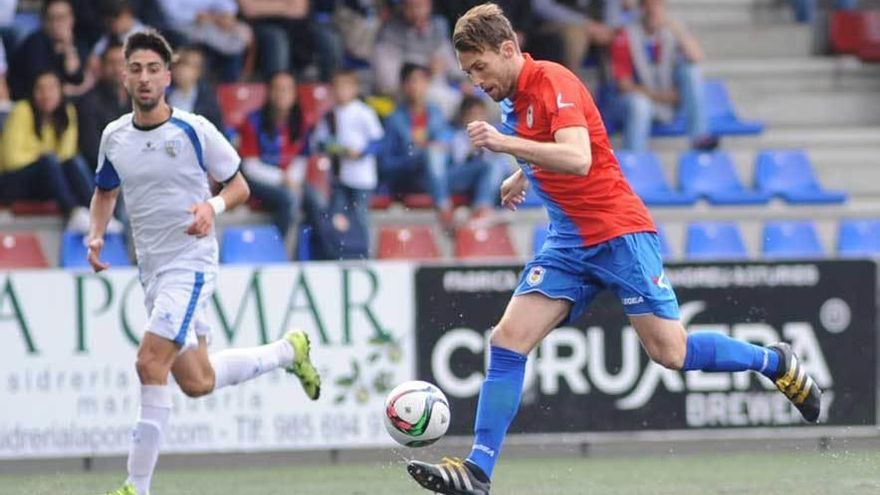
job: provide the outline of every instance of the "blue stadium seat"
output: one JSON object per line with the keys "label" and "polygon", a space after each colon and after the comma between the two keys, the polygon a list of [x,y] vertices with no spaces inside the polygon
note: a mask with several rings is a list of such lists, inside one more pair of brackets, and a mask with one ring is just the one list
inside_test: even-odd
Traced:
{"label": "blue stadium seat", "polygon": [[738,226],[735,222],[697,222],[689,225],[685,253],[688,260],[742,260],[748,258],[748,254]]}
{"label": "blue stadium seat", "polygon": [[795,204],[834,204],[846,202],[847,194],[840,191],[826,191],[819,184],[809,158],[804,150],[764,150],[757,154],[755,168],[755,185],[757,189],[772,194],[780,196],[790,203]]}
{"label": "blue stadium seat", "polygon": [[721,151],[707,152],[687,151],[680,156],[678,173],[679,183],[683,192],[704,196],[713,204],[722,205],[766,204],[772,196],[765,192],[745,189],[738,177],[732,160],[729,154]]}
{"label": "blue stadium seat", "polygon": [[534,227],[533,234],[533,254],[537,254],[541,249],[549,233],[549,223],[539,223]]}
{"label": "blue stadium seat", "polygon": [[707,80],[704,85],[704,94],[710,129],[714,135],[748,135],[761,134],[765,125],[761,122],[740,120],[735,111],[726,87],[721,80]]}
{"label": "blue stadium seat", "polygon": [[668,206],[684,206],[693,205],[697,199],[697,195],[692,193],[684,193],[673,190],[669,185],[665,177],[658,156],[652,152],[615,151],[615,153],[625,176],[634,190],[647,205]]}
{"label": "blue stadium seat", "polygon": [[[87,249],[83,234],[65,232],[62,237],[59,265],[65,268],[89,268],[90,266],[87,260]],[[107,233],[104,238],[105,244],[99,259],[115,267],[132,265],[128,255],[125,239],[122,234],[113,234]]]}
{"label": "blue stadium seat", "polygon": [[763,228],[763,246],[762,251],[764,257],[776,259],[783,258],[804,258],[811,259],[824,257],[825,253],[822,247],[814,224],[810,221],[767,221]]}
{"label": "blue stadium seat", "polygon": [[839,225],[838,240],[837,248],[839,257],[870,257],[880,255],[880,220],[874,219],[869,220],[842,220]]}
{"label": "blue stadium seat", "polygon": [[232,264],[247,263],[251,264],[288,262],[288,258],[283,241],[276,227],[269,225],[253,225],[240,227],[226,227],[223,233],[220,252],[220,262],[224,264]]}

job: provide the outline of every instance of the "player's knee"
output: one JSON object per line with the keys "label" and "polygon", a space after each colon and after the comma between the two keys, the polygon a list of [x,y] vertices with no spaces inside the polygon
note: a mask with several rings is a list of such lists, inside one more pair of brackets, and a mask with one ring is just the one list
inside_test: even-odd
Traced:
{"label": "player's knee", "polygon": [[214,385],[213,380],[200,378],[186,378],[188,379],[179,380],[178,385],[185,395],[192,398],[198,398],[210,394],[213,390]]}
{"label": "player's knee", "polygon": [[650,356],[655,362],[668,369],[675,370],[679,370],[683,367],[687,348],[676,345],[663,345],[649,351]]}
{"label": "player's knee", "polygon": [[524,354],[528,354],[531,349],[527,349],[523,348],[524,343],[528,341],[523,331],[515,326],[508,324],[504,319],[493,328],[490,338],[491,345],[507,349]]}
{"label": "player's knee", "polygon": [[136,362],[136,369],[141,383],[147,385],[160,384],[164,383],[167,379],[168,370],[157,360],[150,357],[149,356],[139,355]]}

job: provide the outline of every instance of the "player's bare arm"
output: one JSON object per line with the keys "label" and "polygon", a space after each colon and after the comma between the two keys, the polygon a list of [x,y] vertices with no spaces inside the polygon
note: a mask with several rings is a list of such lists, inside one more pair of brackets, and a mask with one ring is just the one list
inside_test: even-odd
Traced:
{"label": "player's bare arm", "polygon": [[520,168],[502,182],[500,190],[501,194],[501,205],[506,208],[512,211],[516,210],[518,205],[522,203],[525,199],[526,190],[528,186],[528,180]]}
{"label": "player's bare arm", "polygon": [[241,172],[237,172],[230,180],[225,183],[219,195],[208,201],[192,205],[189,210],[194,216],[193,222],[187,229],[186,233],[201,238],[207,236],[213,228],[216,215],[220,213],[216,204],[222,203],[222,210],[231,209],[244,203],[250,197],[250,190],[248,185]]}
{"label": "player's bare arm", "polygon": [[468,133],[473,145],[477,147],[483,147],[492,151],[511,154],[522,160],[532,163],[546,170],[559,173],[583,176],[588,174],[592,161],[588,130],[584,127],[568,127],[557,130],[554,135],[555,142],[538,142],[514,136],[504,135],[489,123],[482,121],[475,121],[468,125]]}
{"label": "player's bare arm", "polygon": [[105,230],[114,210],[119,192],[119,188],[108,190],[104,190],[100,188],[96,188],[91,201],[90,208],[90,226],[87,246],[88,244],[87,260],[95,272],[99,272],[109,268],[110,264],[100,261],[99,257],[104,244],[104,236]]}

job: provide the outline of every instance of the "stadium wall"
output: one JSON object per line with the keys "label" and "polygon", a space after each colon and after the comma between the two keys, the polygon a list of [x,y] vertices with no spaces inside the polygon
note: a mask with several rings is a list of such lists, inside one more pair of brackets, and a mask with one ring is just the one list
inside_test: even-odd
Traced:
{"label": "stadium wall", "polygon": [[[513,427],[512,444],[551,440],[592,441],[613,438],[738,438],[772,436],[781,431],[799,437],[877,433],[877,269],[871,261],[669,265],[666,274],[678,293],[689,330],[720,331],[761,343],[789,340],[827,391],[823,427],[804,426],[795,412],[767,381],[751,375],[675,373],[649,363],[614,297],[601,297],[586,317],[552,333],[530,360],[522,410]],[[468,436],[484,364],[489,328],[501,313],[518,278],[519,266],[421,265],[394,261],[359,264],[316,263],[222,268],[218,289],[206,313],[214,330],[212,348],[263,344],[279,337],[290,326],[300,326],[314,336],[314,357],[326,379],[323,398],[309,404],[292,380],[279,372],[196,401],[178,394],[165,451],[177,453],[209,453],[384,448],[393,446],[382,427],[383,395],[398,382],[418,377],[438,383],[450,397],[453,414],[451,436]],[[146,322],[137,270],[120,268],[100,275],[62,270],[0,272],[0,459],[27,459],[124,455],[137,405],[136,348]]]}

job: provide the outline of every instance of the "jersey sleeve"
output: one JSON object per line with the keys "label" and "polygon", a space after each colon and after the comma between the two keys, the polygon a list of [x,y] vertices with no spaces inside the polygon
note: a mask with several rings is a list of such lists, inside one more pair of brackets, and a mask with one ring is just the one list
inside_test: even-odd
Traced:
{"label": "jersey sleeve", "polygon": [[238,153],[227,139],[221,134],[219,130],[205,118],[200,116],[198,120],[203,132],[204,140],[204,157],[206,169],[212,178],[217,181],[223,183],[228,181],[238,172],[241,163],[241,159]]}
{"label": "jersey sleeve", "polygon": [[592,104],[587,98],[585,90],[580,82],[564,76],[551,73],[547,75],[542,83],[541,98],[551,129],[551,135],[561,128],[572,127],[588,127],[586,116],[588,109]]}
{"label": "jersey sleeve", "polygon": [[95,180],[96,185],[99,189],[106,190],[112,190],[118,188],[121,184],[121,180],[113,164],[108,156],[108,145],[110,133],[109,126],[104,129],[101,138],[98,153],[98,158]]}

